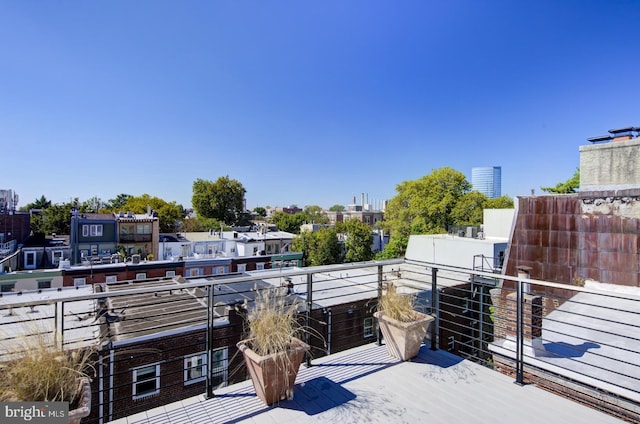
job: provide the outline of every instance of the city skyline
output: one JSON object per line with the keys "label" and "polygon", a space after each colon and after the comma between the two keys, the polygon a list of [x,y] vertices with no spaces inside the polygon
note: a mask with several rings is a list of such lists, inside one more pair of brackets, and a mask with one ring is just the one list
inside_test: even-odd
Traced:
{"label": "city skyline", "polygon": [[570,179],[579,163],[579,146],[612,128],[638,125],[636,68],[640,60],[632,53],[640,38],[632,23],[640,19],[640,3],[629,1],[543,1],[525,5],[495,0],[481,3],[470,1],[345,2],[331,1],[318,4],[283,2],[78,2],[36,3],[11,0],[0,3],[0,30],[3,65],[0,69],[0,126],[4,176],[1,186],[20,194],[19,207],[44,195],[55,204],[97,196],[106,201],[122,193],[155,196],[190,207],[193,182],[199,178],[213,181],[226,175],[241,182],[247,191],[247,207],[348,204],[365,192],[372,201],[392,199],[397,183],[418,178],[446,165],[463,173],[471,182],[471,168],[479,163],[502,164],[502,194],[514,197]]}

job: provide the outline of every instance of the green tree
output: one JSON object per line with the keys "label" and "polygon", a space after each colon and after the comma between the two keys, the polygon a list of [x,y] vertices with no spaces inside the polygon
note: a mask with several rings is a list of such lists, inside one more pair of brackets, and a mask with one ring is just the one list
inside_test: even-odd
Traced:
{"label": "green tree", "polygon": [[385,246],[384,250],[376,255],[376,259],[380,260],[400,258],[404,256],[408,242],[408,237],[400,235],[390,239],[388,244]]}
{"label": "green tree", "polygon": [[577,167],[576,170],[571,178],[570,178],[564,182],[560,182],[553,187],[541,187],[542,190],[549,193],[558,194],[567,194],[574,193],[578,192],[580,184],[580,171]]}
{"label": "green tree", "polygon": [[324,213],[323,209],[320,206],[314,205],[310,206],[305,206],[304,212],[306,215],[306,222],[310,223],[323,224],[327,224],[329,221],[328,217]]}
{"label": "green tree", "polygon": [[305,231],[295,238],[292,245],[293,251],[303,252],[303,262],[304,266],[316,266],[340,263],[342,259],[340,243],[336,232],[334,228],[324,228],[314,232]]}
{"label": "green tree", "polygon": [[158,214],[159,226],[159,232],[172,232],[176,231],[184,217],[185,212],[183,207],[173,202],[168,202],[160,198],[146,194],[139,196],[133,196],[127,195],[126,201],[115,210],[104,209],[108,211],[116,213],[120,211],[127,211],[138,214],[146,214],[149,208]]}
{"label": "green tree", "polygon": [[[216,231],[221,231],[221,224],[218,220],[211,218],[204,218],[196,216],[191,216],[193,217],[188,217],[182,220],[180,231],[185,232],[191,232]],[[229,229],[227,227],[223,226],[223,230]]]}
{"label": "green tree", "polygon": [[312,233],[315,241],[313,250],[309,254],[309,258],[310,266],[316,266],[342,263],[341,246],[337,234],[334,228],[324,228]]}
{"label": "green tree", "polygon": [[301,225],[308,221],[308,217],[306,213],[300,212],[293,214],[289,214],[285,212],[279,211],[273,214],[269,219],[269,221],[277,226],[279,230],[288,232],[296,234],[300,234],[300,229]]}
{"label": "green tree", "polygon": [[485,209],[505,209],[514,208],[514,201],[508,195],[504,195],[499,197],[495,198],[488,199],[485,205]]}
{"label": "green tree", "polygon": [[83,213],[98,213],[107,207],[107,204],[98,197],[95,196],[85,201],[80,204],[79,211]]}
{"label": "green tree", "polygon": [[339,212],[347,210],[346,209],[344,205],[336,204],[329,208],[329,211]]}
{"label": "green tree", "polygon": [[61,204],[56,204],[52,205],[44,211],[43,217],[44,221],[44,228],[47,234],[53,233],[60,234],[70,234],[71,214],[72,208],[77,206],[77,197],[74,202],[72,202]]}
{"label": "green tree", "polygon": [[356,219],[351,219],[336,225],[336,231],[346,234],[345,245],[345,262],[353,262],[368,261],[373,259],[374,255],[371,248],[373,241],[373,231],[370,226]]}
{"label": "green tree", "polygon": [[202,217],[209,218],[214,218],[229,225],[236,225],[242,220],[244,211],[244,198],[246,191],[240,182],[226,176],[218,178],[215,182],[201,179],[197,179],[193,184],[192,204],[197,214]]}
{"label": "green tree", "polygon": [[483,221],[483,211],[489,199],[482,193],[478,191],[471,191],[464,194],[460,197],[451,211],[451,216],[454,225],[480,225]]}
{"label": "green tree", "polygon": [[125,194],[124,193],[117,195],[116,198],[108,200],[106,207],[107,208],[116,213],[122,210],[124,210],[124,206],[127,202],[132,196],[129,194]]}
{"label": "green tree", "polygon": [[19,209],[23,211],[28,211],[34,209],[38,209],[42,210],[46,209],[51,206],[52,202],[51,201],[46,199],[45,195],[41,195],[41,197],[33,202],[27,204]]}
{"label": "green tree", "polygon": [[432,171],[432,173],[415,180],[405,181],[397,185],[396,190],[398,194],[389,201],[385,214],[385,218],[381,227],[390,233],[391,240],[387,247],[395,249],[395,253],[404,254],[405,244],[404,249],[400,243],[407,242],[410,234],[423,234],[446,233],[449,226],[454,223],[451,212],[460,198],[471,189],[471,185],[462,173],[449,167],[444,167]]}
{"label": "green tree", "polygon": [[267,212],[265,208],[263,207],[255,207],[253,210],[257,215],[264,218],[265,217],[266,217]]}

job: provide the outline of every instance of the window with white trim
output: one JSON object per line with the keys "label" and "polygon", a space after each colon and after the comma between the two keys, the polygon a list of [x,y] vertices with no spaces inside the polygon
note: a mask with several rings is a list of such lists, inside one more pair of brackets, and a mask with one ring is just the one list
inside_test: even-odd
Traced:
{"label": "window with white trim", "polygon": [[160,393],[160,364],[155,364],[134,369],[133,372],[133,399],[135,400]]}
{"label": "window with white trim", "polygon": [[105,277],[105,282],[108,283],[113,283],[117,282],[117,275],[109,275]]}
{"label": "window with white trim", "polygon": [[82,287],[86,285],[86,277],[81,277],[83,278],[74,278],[73,280],[75,288],[76,287]]}
{"label": "window with white trim", "polygon": [[265,264],[263,263],[256,263],[256,270],[264,270],[265,268]]}
{"label": "window with white trim", "polygon": [[60,260],[64,259],[64,252],[62,251],[53,251],[51,252],[52,256],[52,263],[55,264],[59,264]]}
{"label": "window with white trim", "polygon": [[94,224],[90,225],[82,225],[82,233],[83,237],[99,237],[103,235],[103,225],[101,224]]}
{"label": "window with white trim", "polygon": [[238,264],[237,267],[237,271],[240,272],[244,272],[242,273],[246,272],[246,264]]}
{"label": "window with white trim", "polygon": [[137,280],[143,280],[147,278],[147,274],[145,273],[136,273],[135,278]]}
{"label": "window with white trim", "polygon": [[218,275],[221,274],[225,274],[225,267],[223,266],[219,266],[217,267],[216,268],[216,272],[214,272]]}
{"label": "window with white trim", "polygon": [[170,270],[172,271],[167,271],[165,272],[165,276],[166,278],[170,278],[175,277],[176,273],[175,275],[175,270]]}
{"label": "window with white trim", "polygon": [[363,330],[364,328],[364,338],[368,338],[376,336],[375,335],[375,322],[373,317],[369,317],[364,319]]}
{"label": "window with white trim", "polygon": [[194,355],[185,357],[184,360],[184,381],[185,385],[205,380],[207,371],[207,353],[205,352]]}
{"label": "window with white trim", "polygon": [[200,268],[192,268],[188,269],[188,276],[197,276],[201,275]]}
{"label": "window with white trim", "polygon": [[39,290],[42,289],[50,289],[51,287],[52,280],[51,279],[47,279],[45,280],[37,280],[37,285]]}

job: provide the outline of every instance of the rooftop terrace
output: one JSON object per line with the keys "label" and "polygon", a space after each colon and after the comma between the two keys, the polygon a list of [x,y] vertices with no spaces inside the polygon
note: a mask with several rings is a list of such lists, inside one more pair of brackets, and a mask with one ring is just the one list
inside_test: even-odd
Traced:
{"label": "rooftop terrace", "polygon": [[207,423],[413,423],[421,422],[444,423],[448,422],[485,423],[564,423],[579,422],[607,424],[624,422],[616,418],[531,385],[517,386],[510,377],[441,350],[433,351],[423,345],[418,357],[409,362],[400,362],[390,357],[385,348],[374,343],[315,360],[311,368],[302,367],[298,376],[293,399],[283,401],[272,407],[265,406],[255,395],[251,380],[217,390],[215,398],[207,399],[201,395],[114,421],[118,424]]}

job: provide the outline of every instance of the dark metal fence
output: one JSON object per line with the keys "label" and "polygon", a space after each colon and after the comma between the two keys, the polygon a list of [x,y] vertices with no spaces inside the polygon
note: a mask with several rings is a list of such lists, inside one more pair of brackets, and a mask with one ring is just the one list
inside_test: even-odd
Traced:
{"label": "dark metal fence", "polygon": [[0,360],[11,360],[14,342],[41,332],[59,349],[94,348],[96,356],[92,410],[88,422],[105,422],[197,395],[214,396],[218,387],[245,380],[247,374],[235,344],[245,336],[245,318],[261,290],[276,290],[298,309],[305,341],[313,347],[305,363],[312,367],[314,358],[380,340],[373,313],[386,284],[392,282],[403,292],[415,296],[417,309],[436,316],[425,341],[426,348],[443,349],[513,376],[517,384],[532,383],[630,420],[640,417],[640,299],[637,289],[579,281],[574,286],[495,274],[494,270],[454,268],[431,263],[392,260],[309,268],[257,272],[253,274],[122,282],[96,286],[92,293],[85,289],[41,290],[36,292],[3,294],[0,298]]}

